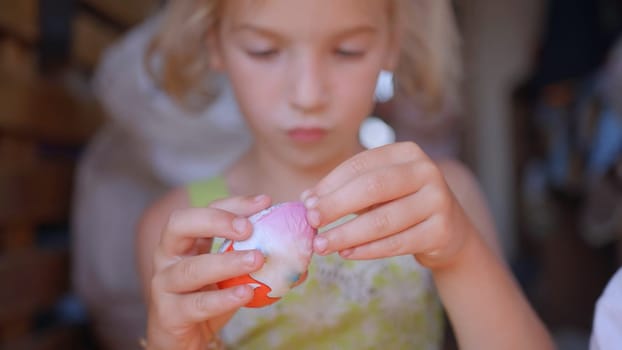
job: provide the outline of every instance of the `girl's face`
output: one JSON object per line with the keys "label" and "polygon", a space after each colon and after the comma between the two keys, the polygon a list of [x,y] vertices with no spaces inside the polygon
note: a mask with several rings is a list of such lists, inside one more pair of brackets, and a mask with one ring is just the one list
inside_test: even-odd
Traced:
{"label": "girl's face", "polygon": [[258,148],[292,164],[308,168],[341,160],[358,148],[358,130],[361,122],[372,110],[375,85],[380,69],[392,69],[397,55],[395,41],[390,28],[388,0],[227,0],[218,33],[210,39],[213,66],[227,73],[232,83],[240,108],[253,132]]}

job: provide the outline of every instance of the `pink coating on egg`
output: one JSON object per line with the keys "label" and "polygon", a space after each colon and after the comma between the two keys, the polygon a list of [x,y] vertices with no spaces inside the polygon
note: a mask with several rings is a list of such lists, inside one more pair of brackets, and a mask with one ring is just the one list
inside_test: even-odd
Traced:
{"label": "pink coating on egg", "polygon": [[[313,253],[312,242],[317,230],[310,226],[306,219],[306,209],[301,202],[285,202],[271,207],[250,217],[249,221],[253,224],[253,233],[247,240],[233,242],[233,250],[239,251],[243,250],[258,249],[264,254],[265,262],[263,268],[249,275],[255,280],[266,286],[271,290],[267,295],[271,298],[279,298],[286,294],[290,289],[297,285],[306,273]],[[222,248],[229,246],[227,241]]]}

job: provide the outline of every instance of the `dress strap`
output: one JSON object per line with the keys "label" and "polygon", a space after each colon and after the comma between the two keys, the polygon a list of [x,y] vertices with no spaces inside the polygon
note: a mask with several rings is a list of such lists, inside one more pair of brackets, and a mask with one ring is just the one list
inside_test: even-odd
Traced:
{"label": "dress strap", "polygon": [[209,205],[212,201],[228,197],[229,193],[224,177],[220,176],[216,176],[205,180],[201,180],[193,182],[187,185],[187,191],[189,196],[190,202],[193,207],[203,207]]}

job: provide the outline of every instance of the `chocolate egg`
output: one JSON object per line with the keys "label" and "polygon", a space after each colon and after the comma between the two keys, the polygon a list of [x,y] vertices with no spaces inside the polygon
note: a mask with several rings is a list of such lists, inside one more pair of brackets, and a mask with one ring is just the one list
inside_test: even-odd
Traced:
{"label": "chocolate egg", "polygon": [[291,289],[304,281],[313,252],[312,245],[313,238],[317,231],[309,225],[306,219],[306,209],[301,202],[285,202],[273,206],[248,218],[253,227],[252,235],[245,241],[225,241],[219,251],[223,252],[232,251],[240,251],[256,249],[263,253],[265,261],[263,267],[259,270],[250,274],[226,280],[218,283],[219,288],[227,288],[242,284],[247,284],[254,288],[254,298],[245,306],[250,307],[261,307],[269,305],[277,301]]}

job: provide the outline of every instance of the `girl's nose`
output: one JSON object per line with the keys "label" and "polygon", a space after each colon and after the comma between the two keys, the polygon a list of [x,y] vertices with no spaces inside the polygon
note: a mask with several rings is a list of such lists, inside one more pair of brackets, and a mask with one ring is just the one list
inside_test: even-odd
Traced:
{"label": "girl's nose", "polygon": [[328,93],[324,78],[324,74],[321,62],[317,59],[307,57],[300,60],[296,66],[295,71],[290,76],[290,100],[293,108],[305,114],[311,114],[320,112],[326,106],[328,99]]}

